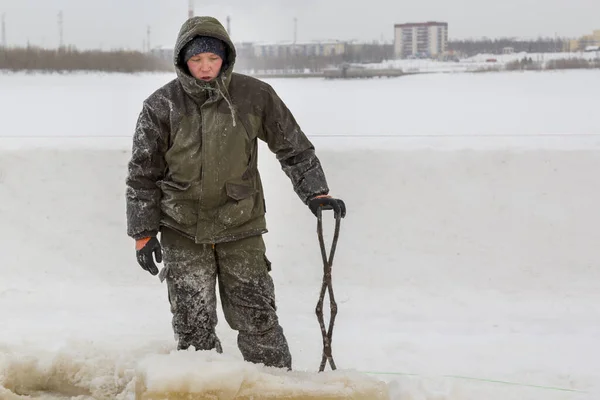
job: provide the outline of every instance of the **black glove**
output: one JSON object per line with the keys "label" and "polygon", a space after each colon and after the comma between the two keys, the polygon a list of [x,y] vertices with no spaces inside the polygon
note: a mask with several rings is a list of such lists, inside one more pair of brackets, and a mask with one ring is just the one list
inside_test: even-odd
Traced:
{"label": "black glove", "polygon": [[346,210],[345,203],[341,199],[337,199],[330,197],[316,197],[309,200],[308,205],[313,214],[317,217],[317,211],[320,207],[324,210],[333,210],[335,215],[338,215],[342,218],[344,218],[346,214]]}
{"label": "black glove", "polygon": [[154,262],[153,253],[157,263],[162,263],[162,251],[160,243],[156,237],[152,237],[142,248],[136,251],[137,260],[139,264],[143,269],[147,271],[153,275],[157,275],[159,271],[157,267]]}

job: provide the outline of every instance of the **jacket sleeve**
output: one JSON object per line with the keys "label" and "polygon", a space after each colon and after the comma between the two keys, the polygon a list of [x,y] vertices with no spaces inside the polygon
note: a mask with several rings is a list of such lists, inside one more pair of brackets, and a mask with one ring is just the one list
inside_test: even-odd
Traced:
{"label": "jacket sleeve", "polygon": [[267,97],[263,117],[263,128],[258,137],[265,141],[280,163],[283,170],[290,179],[295,191],[302,201],[306,204],[313,196],[330,193],[320,161],[315,154],[315,148],[301,129],[290,111],[273,89],[269,86],[267,92]]}
{"label": "jacket sleeve", "polygon": [[161,190],[157,183],[164,177],[166,165],[164,157],[167,145],[167,116],[161,115],[165,108],[149,100],[144,101],[143,108],[138,118],[133,140],[131,158],[128,165],[128,175],[126,179],[126,198],[127,234],[134,239],[157,235],[161,217],[160,205],[161,195]]}

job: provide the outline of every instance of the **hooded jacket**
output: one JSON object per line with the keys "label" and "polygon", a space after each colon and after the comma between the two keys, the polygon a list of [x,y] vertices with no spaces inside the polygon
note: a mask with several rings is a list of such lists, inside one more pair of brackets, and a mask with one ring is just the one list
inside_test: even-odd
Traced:
{"label": "hooded jacket", "polygon": [[[258,139],[265,141],[276,156],[301,200],[306,204],[312,197],[329,192],[325,176],[312,144],[300,128],[289,110],[270,85],[254,78],[233,72],[236,56],[235,48],[225,29],[219,21],[210,17],[192,17],[181,26],[173,55],[177,78],[156,91],[145,100],[137,122],[126,184],[127,234],[135,239],[156,235],[162,225],[171,228],[199,243],[218,243],[266,233],[265,204],[263,189],[257,166]],[[186,44],[198,35],[214,37],[223,41],[228,47],[226,60],[218,77],[209,82],[199,80],[190,75],[186,65],[181,60],[181,53]]]}

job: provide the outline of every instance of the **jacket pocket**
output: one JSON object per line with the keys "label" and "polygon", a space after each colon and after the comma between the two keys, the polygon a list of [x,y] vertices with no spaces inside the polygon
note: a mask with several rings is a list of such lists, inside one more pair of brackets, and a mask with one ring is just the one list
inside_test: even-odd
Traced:
{"label": "jacket pocket", "polygon": [[251,196],[257,192],[257,191],[254,187],[250,185],[242,184],[231,182],[226,182],[226,192],[228,197],[234,200],[239,201],[243,200]]}
{"label": "jacket pocket", "polygon": [[183,227],[187,227],[195,225],[198,220],[197,206],[198,204],[198,192],[191,184],[187,184],[164,180],[159,182],[162,191],[161,206],[162,213],[174,221],[179,225]]}
{"label": "jacket pocket", "polygon": [[253,215],[253,210],[255,206],[255,199],[258,192],[250,182],[246,183],[234,182],[226,182],[225,187],[227,197],[227,201],[219,210],[219,221],[226,227],[235,227],[240,226],[252,219]]}

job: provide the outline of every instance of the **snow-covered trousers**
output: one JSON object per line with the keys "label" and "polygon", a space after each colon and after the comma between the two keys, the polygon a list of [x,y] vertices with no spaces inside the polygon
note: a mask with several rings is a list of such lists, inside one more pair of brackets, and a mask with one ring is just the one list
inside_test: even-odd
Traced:
{"label": "snow-covered trousers", "polygon": [[166,277],[171,308],[173,329],[178,341],[178,349],[186,349],[192,345],[197,350],[217,349],[221,353],[221,344],[215,332],[217,321],[216,300],[216,284],[218,280],[220,297],[225,318],[231,328],[238,331],[238,346],[245,360],[254,363],[263,363],[268,366],[291,369],[291,356],[286,339],[276,313],[274,286],[270,273],[270,264],[265,254],[265,246],[262,236],[253,236],[232,242],[212,244],[197,244],[192,240],[172,230],[163,228],[161,234],[161,242],[163,249],[163,260],[168,271]]}

